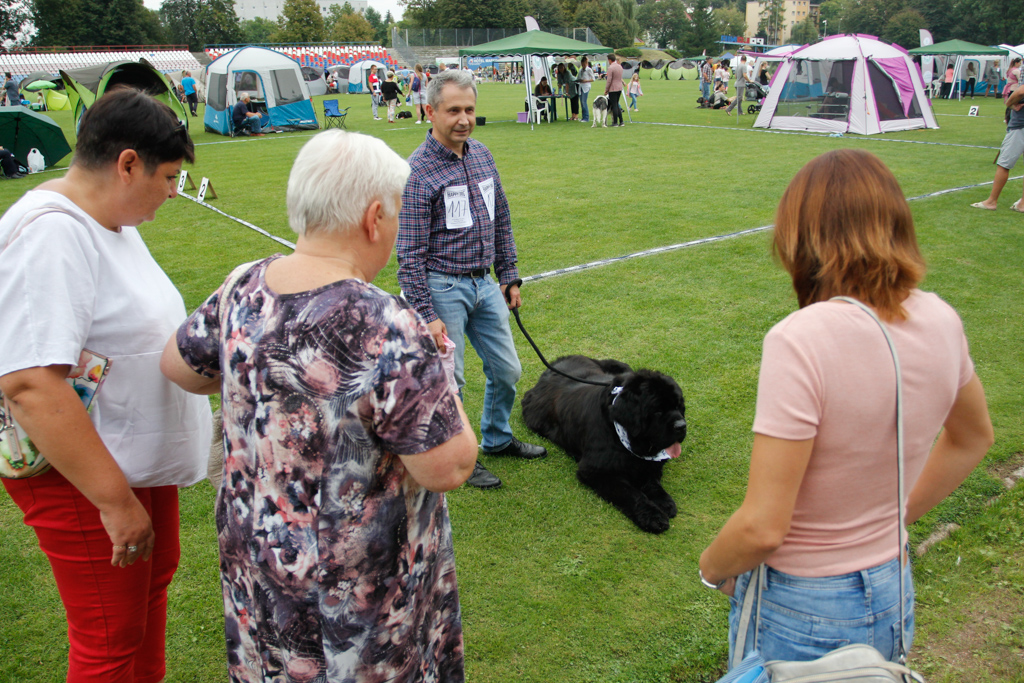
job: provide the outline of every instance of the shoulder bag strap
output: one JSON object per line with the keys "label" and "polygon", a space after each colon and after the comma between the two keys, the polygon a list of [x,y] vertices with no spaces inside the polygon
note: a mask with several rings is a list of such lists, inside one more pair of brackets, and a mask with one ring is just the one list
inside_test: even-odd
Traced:
{"label": "shoulder bag strap", "polygon": [[898,489],[898,546],[897,560],[899,569],[900,595],[900,640],[898,646],[899,663],[905,666],[907,654],[905,648],[904,619],[904,587],[905,571],[903,561],[903,553],[907,543],[905,525],[904,496],[904,438],[903,393],[900,363],[895,345],[887,328],[871,308],[851,297],[839,296],[832,299],[844,301],[856,305],[864,311],[877,323],[884,335],[894,361],[896,384],[896,417],[897,439]]}
{"label": "shoulder bag strap", "polygon": [[[905,614],[905,570],[902,557],[906,542],[904,499],[904,443],[903,394],[901,368],[896,348],[888,329],[871,308],[851,297],[839,296],[831,299],[848,302],[862,309],[877,323],[886,340],[894,362],[896,385],[897,468],[898,478],[897,508],[898,512],[898,548],[897,559],[899,570],[900,639],[898,645],[898,663],[905,666],[907,657],[904,628]],[[766,567],[762,563],[753,571],[744,598],[734,651],[732,667],[737,666],[742,659],[745,642],[754,602],[754,590],[757,590],[754,638],[756,647],[760,616],[760,601],[763,584],[766,579]]]}

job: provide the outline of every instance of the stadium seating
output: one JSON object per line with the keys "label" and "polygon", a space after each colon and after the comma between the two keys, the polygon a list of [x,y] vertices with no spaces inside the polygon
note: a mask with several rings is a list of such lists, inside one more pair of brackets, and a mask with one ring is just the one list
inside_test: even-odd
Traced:
{"label": "stadium seating", "polygon": [[[268,48],[281,52],[295,59],[302,66],[309,66],[323,70],[330,66],[341,64],[349,65],[362,60],[371,59],[392,66],[397,66],[396,60],[390,56],[385,48],[378,44],[352,45],[335,45],[328,44],[319,46],[311,46],[267,45]],[[206,54],[213,60],[235,48],[231,47],[212,47],[205,50]]]}
{"label": "stadium seating", "polygon": [[150,50],[148,51],[108,51],[61,53],[24,53],[0,54],[0,72],[11,72],[16,81],[33,71],[41,71],[57,75],[58,69],[74,69],[119,60],[137,61],[144,56],[156,69],[165,72],[184,70],[199,70],[203,68],[191,53],[185,50]]}

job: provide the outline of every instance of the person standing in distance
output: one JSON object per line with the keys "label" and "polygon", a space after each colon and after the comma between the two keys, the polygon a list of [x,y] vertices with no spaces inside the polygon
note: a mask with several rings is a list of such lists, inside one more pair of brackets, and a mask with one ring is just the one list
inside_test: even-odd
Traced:
{"label": "person standing in distance", "polygon": [[623,89],[623,67],[618,63],[615,54],[609,54],[607,58],[608,60],[608,67],[606,80],[605,93],[609,101],[609,112],[612,116],[612,127],[619,126],[624,126],[622,112],[619,102]]}
{"label": "person standing in distance", "polygon": [[747,62],[747,56],[741,56],[735,72],[736,80],[736,95],[726,110],[726,114],[731,114],[731,110],[736,107],[739,115],[743,115],[743,102],[745,90],[747,83],[752,82],[752,77],[751,68]]}
{"label": "person standing in distance", "polygon": [[[1019,85],[1006,100],[1009,114],[1006,134],[1000,148],[1000,152],[996,162],[997,166],[991,191],[989,197],[984,200],[970,204],[975,209],[996,210],[999,196],[1009,179],[1010,172],[1024,154],[1024,107],[1018,106],[1024,103],[1024,85]],[[1010,205],[1013,211],[1024,213],[1024,197]]]}
{"label": "person standing in distance", "polygon": [[381,82],[377,72],[377,65],[371,65],[369,75],[367,79],[371,95],[371,104],[373,119],[378,121],[382,120],[378,113],[378,107],[381,102]]}
{"label": "person standing in distance", "polygon": [[192,76],[190,71],[185,71],[185,74],[181,81],[181,85],[183,89],[190,111],[192,117],[197,117],[198,95],[196,88],[196,82]]}
{"label": "person standing in distance", "polygon": [[584,56],[581,59],[581,70],[578,78],[582,108],[582,122],[590,122],[590,113],[588,105],[589,93],[595,79],[593,70],[590,66],[588,57]]}
{"label": "person standing in distance", "polygon": [[711,88],[714,70],[712,64],[710,55],[708,56],[700,67],[699,71],[700,75],[700,84],[701,94],[705,104],[709,103],[712,95]]}
{"label": "person standing in distance", "polygon": [[[492,155],[484,145],[470,137],[474,129],[477,92],[472,73],[460,70],[440,71],[428,84],[426,110],[433,124],[424,142],[410,157],[411,174],[403,194],[396,250],[398,261],[398,281],[408,301],[424,319],[439,350],[445,349],[445,334],[455,342],[455,378],[460,391],[464,385],[464,360],[466,335],[483,362],[486,379],[481,424],[481,448],[486,454],[531,459],[545,457],[546,449],[519,441],[513,436],[509,422],[521,369],[509,324],[509,310],[522,304],[518,285],[517,253],[512,233],[510,211]],[[480,488],[496,488],[502,482],[478,462],[467,483]],[[489,275],[492,264],[498,283]]]}

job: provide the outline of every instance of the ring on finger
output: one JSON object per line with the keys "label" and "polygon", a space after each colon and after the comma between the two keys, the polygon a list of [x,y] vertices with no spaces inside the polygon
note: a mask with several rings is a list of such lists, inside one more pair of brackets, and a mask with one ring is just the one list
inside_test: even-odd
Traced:
{"label": "ring on finger", "polygon": [[113,549],[116,550],[122,550],[126,549],[127,546],[123,545],[113,545]]}
{"label": "ring on finger", "polygon": [[126,547],[129,554],[138,552],[138,547],[134,545],[130,545]]}

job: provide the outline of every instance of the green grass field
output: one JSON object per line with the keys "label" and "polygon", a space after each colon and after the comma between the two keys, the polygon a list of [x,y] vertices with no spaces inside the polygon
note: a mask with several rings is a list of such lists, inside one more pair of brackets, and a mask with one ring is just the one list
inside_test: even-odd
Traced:
{"label": "green grass field", "polygon": [[[690,429],[681,458],[666,467],[664,483],[681,510],[667,534],[649,536],[575,480],[572,460],[555,447],[545,461],[511,462],[481,456],[505,484],[496,492],[463,488],[449,494],[466,637],[467,679],[473,683],[715,681],[725,668],[728,601],[697,583],[697,557],[744,495],[761,343],[767,330],[797,306],[787,276],[771,258],[767,231],[526,284],[522,319],[549,359],[569,352],[614,358],[674,375],[686,394]],[[696,83],[688,82],[645,81],[637,122],[647,124],[605,129],[563,121],[534,127],[512,123],[523,104],[523,86],[483,84],[477,107],[488,123],[474,133],[496,157],[510,203],[523,275],[770,224],[785,184],[806,161],[827,150],[849,147],[868,149],[890,165],[908,197],[992,181],[994,156],[1003,136],[1001,102],[978,99],[981,117],[966,117],[969,103],[936,103],[940,128],[865,138],[778,134],[750,130],[754,119],[695,109]],[[1012,180],[994,213],[968,207],[990,192],[983,186],[911,202],[929,270],[924,289],[937,292],[961,313],[998,437],[987,459],[956,494],[910,530],[916,544],[945,522],[962,527],[917,562],[918,630],[911,663],[935,681],[1024,681],[1024,486],[1008,491],[991,472],[1018,469],[1024,448],[1024,279],[1024,217],[1008,209],[1021,194],[1021,180]],[[44,558],[9,498],[0,495],[0,653],[0,683],[63,681],[67,649],[64,615]],[[181,492],[183,561],[171,589],[168,635],[169,681],[210,682],[226,680],[212,489],[206,482]],[[191,309],[210,293],[236,264],[278,252],[280,245],[184,198],[169,201],[141,232]],[[210,204],[290,240],[284,209],[286,181],[292,160],[311,132],[233,140],[195,130],[195,176],[209,176],[219,196]],[[368,96],[340,96],[350,129],[378,136],[405,157],[421,143],[430,126],[372,121]],[[472,420],[478,421],[483,383],[478,360],[467,354],[466,406]],[[533,385],[543,367],[516,329],[524,373],[521,392]],[[0,183],[0,206],[6,207],[48,175]],[[386,291],[397,292],[394,260],[376,280]],[[516,408],[512,429],[529,440]],[[70,132],[69,114],[53,115]]]}

